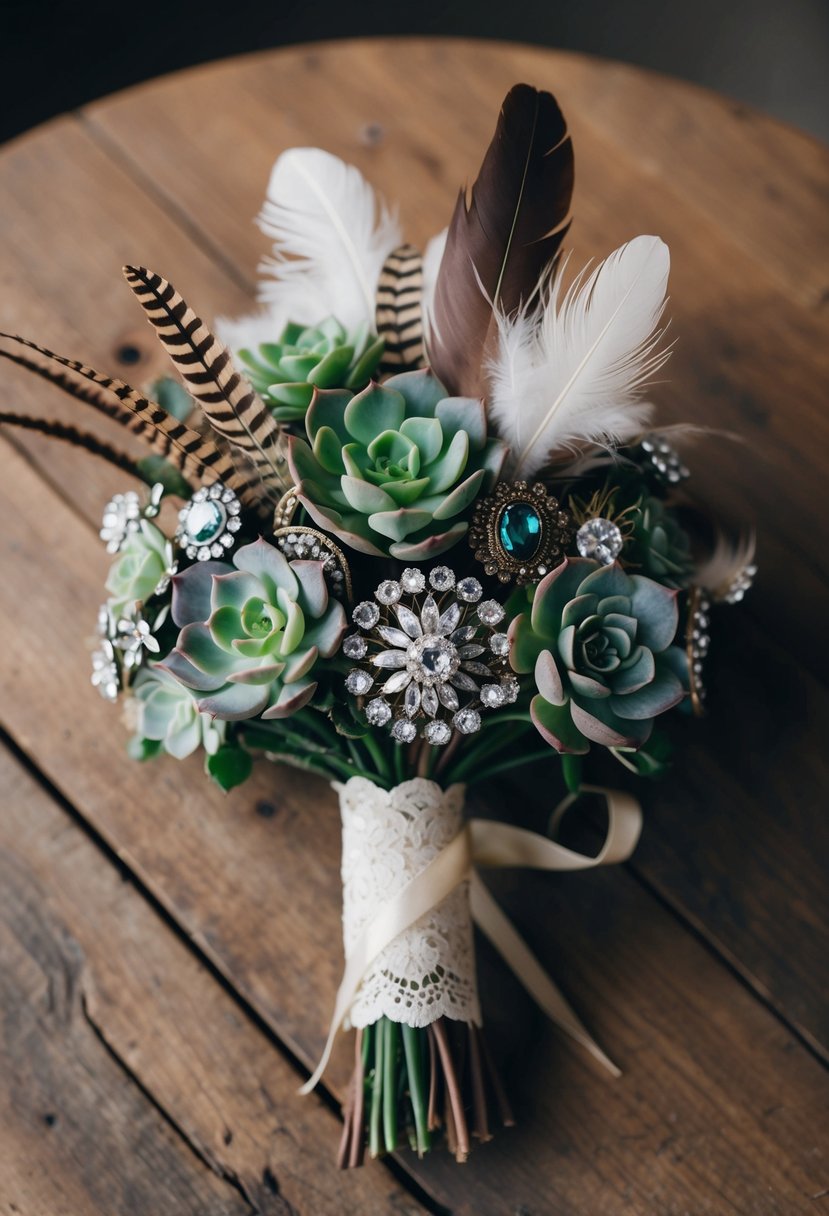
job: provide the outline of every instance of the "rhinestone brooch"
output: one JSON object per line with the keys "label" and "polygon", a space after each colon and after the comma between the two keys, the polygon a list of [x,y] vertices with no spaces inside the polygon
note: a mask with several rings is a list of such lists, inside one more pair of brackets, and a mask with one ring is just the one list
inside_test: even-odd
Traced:
{"label": "rhinestone brooch", "polygon": [[419,734],[436,747],[448,743],[454,731],[469,735],[481,729],[481,712],[513,702],[518,696],[518,681],[508,668],[506,634],[498,629],[506,613],[497,600],[484,600],[482,586],[475,578],[456,579],[453,570],[440,565],[429,572],[428,581],[420,570],[404,569],[399,579],[384,580],[375,591],[375,600],[358,603],[351,616],[359,631],[345,638],[342,652],[358,663],[346,676],[346,689],[351,695],[370,698],[363,705],[369,724],[388,728],[396,742],[412,742]]}
{"label": "rhinestone brooch", "polygon": [[288,560],[308,560],[321,562],[329,592],[341,601],[352,602],[352,584],[349,564],[342,550],[327,536],[314,528],[303,526],[284,526],[274,533],[274,542]]}
{"label": "rhinestone brooch", "polygon": [[573,520],[541,483],[530,485],[523,481],[512,483],[499,483],[492,496],[479,501],[472,518],[469,531],[469,541],[477,560],[483,564],[486,575],[495,576],[503,583],[516,582],[520,584],[538,581],[561,562],[575,531]]}
{"label": "rhinestone brooch", "polygon": [[241,504],[235,493],[220,482],[216,482],[211,485],[197,490],[190,501],[179,513],[179,523],[176,533],[177,542],[191,560],[205,561],[220,558],[232,549],[236,541],[236,535],[243,524],[240,518]]}

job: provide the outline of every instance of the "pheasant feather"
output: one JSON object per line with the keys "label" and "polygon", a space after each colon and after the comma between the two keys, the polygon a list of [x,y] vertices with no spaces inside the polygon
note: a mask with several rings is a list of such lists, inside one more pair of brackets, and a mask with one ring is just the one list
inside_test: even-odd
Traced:
{"label": "pheasant feather", "polygon": [[497,327],[496,314],[510,315],[530,299],[544,270],[555,260],[567,228],[573,182],[573,149],[561,111],[551,94],[517,84],[505,98],[494,136],[468,199],[461,191],[450,226],[429,312],[429,360],[433,370],[451,393],[476,396],[481,393],[485,355]]}
{"label": "pheasant feather", "polygon": [[141,474],[136,461],[125,453],[94,435],[57,420],[51,420],[0,410],[0,425],[6,425],[37,432],[82,448],[99,457],[118,468],[140,479]]}
{"label": "pheasant feather", "polygon": [[664,309],[669,266],[668,248],[658,237],[642,236],[619,248],[588,276],[580,275],[563,295],[558,282],[542,293],[541,302],[531,311],[525,308],[512,317],[500,316],[497,354],[489,364],[489,411],[500,436],[510,445],[509,474],[527,479],[549,462],[592,444],[613,445],[628,441],[643,430],[651,409],[641,398],[642,387],[666,360],[670,351],[656,349],[663,331],[657,327]]}

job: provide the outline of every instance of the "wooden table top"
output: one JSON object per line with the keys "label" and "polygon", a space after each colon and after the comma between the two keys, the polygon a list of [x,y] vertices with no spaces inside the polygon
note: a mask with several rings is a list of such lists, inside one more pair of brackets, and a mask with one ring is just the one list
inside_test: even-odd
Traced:
{"label": "wooden table top", "polygon": [[[826,887],[827,695],[825,474],[829,423],[829,155],[812,140],[724,98],[645,72],[588,58],[491,43],[389,40],[317,45],[236,59],[160,80],[60,118],[0,151],[0,324],[140,384],[164,370],[163,357],[120,277],[122,263],[140,261],[169,276],[204,316],[248,310],[265,241],[253,224],[274,157],[287,145],[319,144],[355,163],[400,208],[409,239],[421,243],[448,220],[458,185],[476,170],[505,90],[518,79],[555,91],[570,122],[576,150],[574,265],[644,231],[661,233],[673,251],[670,310],[677,347],[656,395],[663,420],[688,420],[740,433],[743,444],[709,436],[694,462],[694,489],[733,521],[758,520],[761,573],[755,592],[716,626],[710,672],[711,716],[687,727],[671,779],[643,789],[646,831],[632,864],[588,875],[500,877],[492,883],[521,930],[625,1073],[612,1082],[544,1022],[486,947],[480,951],[485,1012],[520,1121],[460,1168],[442,1152],[338,1175],[333,1164],[347,1047],[314,1097],[298,1099],[295,1087],[320,1050],[341,964],[338,818],[333,796],[321,783],[266,766],[228,798],[206,784],[197,761],[128,762],[119,715],[90,688],[87,649],[108,561],[96,534],[102,505],[124,478],[84,456],[28,437],[0,439],[2,796],[0,820],[0,1213],[20,1216],[455,1213],[471,1216],[681,1216],[817,1212],[829,1201]],[[0,402],[70,418],[74,405],[4,366]]]}

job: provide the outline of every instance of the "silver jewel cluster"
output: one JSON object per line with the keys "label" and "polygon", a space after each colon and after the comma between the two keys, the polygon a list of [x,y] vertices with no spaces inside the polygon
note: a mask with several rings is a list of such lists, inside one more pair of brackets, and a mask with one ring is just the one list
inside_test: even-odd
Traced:
{"label": "silver jewel cluster", "polygon": [[241,504],[236,494],[220,482],[215,482],[209,486],[199,488],[188,503],[179,511],[179,522],[175,536],[177,542],[191,560],[205,561],[222,557],[234,547],[236,535],[242,526],[240,516]]}
{"label": "silver jewel cluster", "polygon": [[350,596],[350,578],[345,557],[339,549],[328,537],[312,528],[302,527],[291,528],[285,527],[274,535],[274,542],[288,560],[307,560],[320,561],[329,592],[342,601]]}
{"label": "silver jewel cluster", "polygon": [[138,492],[131,490],[114,495],[104,509],[99,536],[105,542],[108,553],[115,554],[120,551],[128,537],[139,530],[141,518],[153,518],[158,515],[160,503],[165,487],[160,483],[156,483],[150,491],[147,501],[143,506]]}
{"label": "silver jewel cluster", "polygon": [[690,472],[684,464],[676,450],[667,442],[657,435],[647,435],[642,440],[639,446],[645,462],[651,466],[651,471],[663,482],[674,485],[690,477]]}
{"label": "silver jewel cluster", "polygon": [[705,592],[699,591],[692,595],[686,634],[687,659],[689,664],[693,706],[697,713],[702,711],[707,694],[703,679],[703,669],[710,645],[710,602]]}
{"label": "silver jewel cluster", "polygon": [[617,524],[605,518],[593,518],[585,522],[579,529],[576,536],[576,543],[579,554],[583,557],[599,561],[602,565],[611,565],[616,559],[623,548],[623,535]]}
{"label": "silver jewel cluster", "polygon": [[345,638],[342,648],[346,656],[363,664],[350,670],[345,685],[351,695],[368,698],[364,710],[371,725],[388,727],[395,741],[411,743],[419,733],[432,745],[448,744],[454,729],[461,734],[474,734],[481,728],[481,713],[516,701],[519,682],[508,668],[508,635],[499,629],[506,613],[500,602],[484,598],[480,582],[472,577],[457,579],[450,567],[435,566],[427,576],[418,568],[405,569],[398,579],[386,579],[376,588],[374,601],[366,600],[355,607],[352,618],[359,631]]}
{"label": "silver jewel cluster", "polygon": [[97,623],[98,642],[91,656],[92,668],[91,683],[107,701],[115,701],[122,689],[128,684],[131,672],[142,664],[146,657],[159,654],[160,646],[155,634],[167,618],[169,607],[165,604],[150,623],[136,603],[132,612],[125,612],[116,616],[106,604],[99,608]]}

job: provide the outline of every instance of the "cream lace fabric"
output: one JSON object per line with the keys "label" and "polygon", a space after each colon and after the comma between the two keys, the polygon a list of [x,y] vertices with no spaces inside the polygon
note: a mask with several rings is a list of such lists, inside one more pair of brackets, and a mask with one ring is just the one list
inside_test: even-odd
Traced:
{"label": "cream lace fabric", "polygon": [[[457,835],[462,823],[464,787],[456,785],[444,792],[434,783],[417,777],[387,792],[359,776],[338,787],[343,831],[342,873],[344,942],[346,955],[379,908],[416,875]],[[433,909],[393,941],[373,961],[352,1004],[348,1020],[355,1028],[372,1024],[382,1016],[420,1028],[443,1016],[481,1025],[475,968],[468,882],[463,882]]]}

